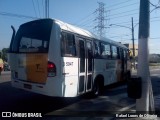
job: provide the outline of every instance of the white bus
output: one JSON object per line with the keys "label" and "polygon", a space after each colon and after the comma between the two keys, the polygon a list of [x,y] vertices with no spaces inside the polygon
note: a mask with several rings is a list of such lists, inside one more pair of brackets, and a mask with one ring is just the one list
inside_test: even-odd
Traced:
{"label": "white bus", "polygon": [[69,97],[73,97],[89,92],[99,95],[103,87],[110,84],[120,81],[125,80],[130,74],[130,66],[128,63],[128,48],[121,44],[105,38],[101,40],[93,34],[87,31],[69,24],[63,22],[58,20],[50,19],[41,19],[39,20],[35,20],[21,25],[16,34],[14,29],[10,46],[9,58],[9,62],[11,67],[11,72],[12,86],[18,88],[33,92],[50,96]]}

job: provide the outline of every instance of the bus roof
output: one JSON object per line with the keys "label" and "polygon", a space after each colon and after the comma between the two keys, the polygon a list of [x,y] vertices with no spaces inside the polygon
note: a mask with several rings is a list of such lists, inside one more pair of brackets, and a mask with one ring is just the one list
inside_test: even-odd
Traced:
{"label": "bus roof", "polygon": [[128,49],[126,46],[120,43],[107,38],[101,38],[90,32],[81,28],[75,26],[64,22],[56,19],[47,18],[49,19],[40,19],[28,22],[21,25],[21,26],[29,24],[33,22],[40,21],[48,21],[52,22],[52,21],[58,25],[59,25],[62,30],[64,30],[78,34],[86,37],[91,38],[98,40],[107,42],[111,44],[118,45],[116,46],[122,47],[126,49]]}
{"label": "bus roof", "polygon": [[64,22],[56,19],[53,19],[55,23],[57,23],[60,27],[63,31],[64,30],[78,34],[91,38],[98,39],[96,40],[101,40],[115,45],[128,49],[126,46],[118,42],[116,42],[107,38],[104,38],[104,37],[100,39],[99,37],[92,33],[88,31],[83,29],[70,24]]}

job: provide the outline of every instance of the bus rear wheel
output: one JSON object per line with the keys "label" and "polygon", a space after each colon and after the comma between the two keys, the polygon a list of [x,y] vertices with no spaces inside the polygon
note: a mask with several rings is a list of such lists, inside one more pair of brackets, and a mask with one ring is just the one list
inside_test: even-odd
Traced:
{"label": "bus rear wheel", "polygon": [[94,93],[92,93],[94,97],[97,97],[102,94],[103,87],[102,83],[98,82],[96,82],[93,87],[93,91],[92,92]]}

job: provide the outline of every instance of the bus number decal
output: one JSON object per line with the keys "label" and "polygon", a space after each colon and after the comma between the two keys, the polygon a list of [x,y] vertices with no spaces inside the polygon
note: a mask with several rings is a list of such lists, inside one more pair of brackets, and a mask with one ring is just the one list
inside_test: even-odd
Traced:
{"label": "bus number decal", "polygon": [[73,66],[73,62],[66,62],[66,66]]}

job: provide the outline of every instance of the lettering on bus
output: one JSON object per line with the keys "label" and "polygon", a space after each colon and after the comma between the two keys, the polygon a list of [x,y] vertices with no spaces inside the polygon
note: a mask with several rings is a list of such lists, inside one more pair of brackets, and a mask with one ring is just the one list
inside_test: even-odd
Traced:
{"label": "lettering on bus", "polygon": [[37,64],[36,65],[36,72],[44,72],[44,70],[42,66],[43,65]]}
{"label": "lettering on bus", "polygon": [[106,63],[106,69],[111,69],[116,67],[116,63],[113,61],[109,61],[107,62]]}
{"label": "lettering on bus", "polygon": [[73,62],[67,62],[66,61],[65,66],[73,66]]}

